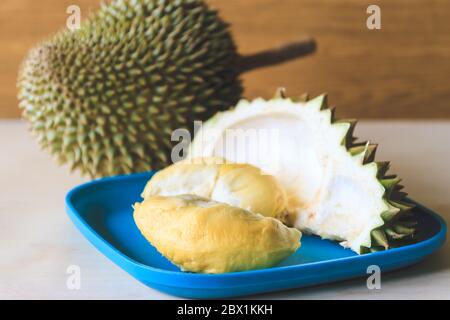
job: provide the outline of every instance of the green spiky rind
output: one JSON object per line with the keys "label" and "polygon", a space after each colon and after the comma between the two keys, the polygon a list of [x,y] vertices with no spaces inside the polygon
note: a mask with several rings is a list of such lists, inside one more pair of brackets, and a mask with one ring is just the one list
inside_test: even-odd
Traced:
{"label": "green spiky rind", "polygon": [[172,148],[171,135],[174,129],[185,128],[192,132],[191,126],[194,120],[204,120],[236,103],[243,91],[235,65],[237,57],[236,49],[226,24],[200,0],[139,0],[135,1],[117,0],[102,6],[98,13],[88,19],[78,31],[63,31],[31,51],[22,66],[18,81],[20,105],[41,145],[55,155],[61,163],[68,163],[72,169],[77,169],[93,177],[144,171],[161,168],[170,163],[170,153]]}
{"label": "green spiky rind", "polygon": [[[414,218],[410,213],[414,206],[412,204],[405,202],[406,193],[401,191],[404,187],[399,185],[400,179],[395,175],[388,175],[389,166],[390,162],[375,162],[375,155],[378,145],[365,142],[356,142],[357,138],[354,137],[354,131],[357,121],[353,119],[336,119],[334,109],[329,107],[327,101],[327,95],[323,94],[311,100],[303,98],[305,95],[300,99],[290,99],[295,102],[306,102],[308,106],[314,107],[321,111],[328,110],[332,110],[330,124],[337,125],[348,124],[348,129],[342,143],[353,157],[362,159],[362,165],[370,165],[376,163],[377,171],[376,177],[385,190],[383,198],[389,209],[380,214],[385,224],[371,231],[371,247],[361,246],[360,251],[364,253],[376,252],[396,247],[410,243],[414,241],[417,229],[416,228],[417,223]],[[284,94],[280,97],[284,98]]]}

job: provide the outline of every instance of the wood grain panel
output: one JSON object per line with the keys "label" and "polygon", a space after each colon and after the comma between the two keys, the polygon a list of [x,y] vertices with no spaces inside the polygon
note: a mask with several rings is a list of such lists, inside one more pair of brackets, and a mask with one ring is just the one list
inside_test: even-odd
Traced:
{"label": "wood grain panel", "polygon": [[[294,62],[250,72],[243,76],[247,97],[270,97],[278,86],[285,86],[292,95],[307,91],[313,94],[329,92],[331,103],[338,105],[338,115],[345,117],[374,118],[450,118],[450,1],[442,0],[320,0],[207,0],[211,5],[220,10],[223,18],[232,24],[232,30],[241,53],[252,53],[291,41],[306,33],[314,36],[318,44],[318,52],[314,55]],[[64,25],[67,16],[65,10],[69,4],[78,4],[82,9],[83,17],[99,3],[95,0],[3,0],[0,4],[0,93],[0,117],[15,117],[19,115],[17,107],[15,82],[19,63],[30,46]],[[378,4],[382,11],[382,29],[373,31],[366,28],[366,9],[369,4]]]}
{"label": "wood grain panel", "polygon": [[0,2],[0,118],[12,118],[20,116],[20,111],[17,106],[18,105],[16,97],[16,82],[18,70],[21,62],[29,49],[39,42],[44,40],[51,35],[65,26],[68,15],[65,11],[69,5],[75,4],[80,6],[82,19],[98,7],[99,1],[94,0],[2,0]]}

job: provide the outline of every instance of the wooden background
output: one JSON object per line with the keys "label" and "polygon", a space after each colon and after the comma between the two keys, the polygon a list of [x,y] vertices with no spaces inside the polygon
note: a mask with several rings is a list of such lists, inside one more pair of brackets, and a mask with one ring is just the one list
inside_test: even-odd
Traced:
{"label": "wooden background", "polygon": [[[314,36],[318,44],[318,52],[313,56],[293,62],[248,73],[243,77],[246,90],[245,97],[270,97],[277,86],[285,86],[292,95],[307,91],[313,94],[329,92],[331,103],[338,106],[338,116],[366,118],[450,118],[450,1],[446,0],[278,0],[207,0],[211,5],[221,10],[222,17],[232,24],[232,30],[241,52],[251,53],[294,40],[305,33]],[[82,8],[82,18],[98,6],[99,0],[0,0],[0,118],[13,118],[21,115],[17,107],[15,82],[20,61],[31,46],[65,25],[67,5],[76,4]],[[368,30],[366,26],[366,9],[369,4],[379,4],[382,14],[382,30]]]}

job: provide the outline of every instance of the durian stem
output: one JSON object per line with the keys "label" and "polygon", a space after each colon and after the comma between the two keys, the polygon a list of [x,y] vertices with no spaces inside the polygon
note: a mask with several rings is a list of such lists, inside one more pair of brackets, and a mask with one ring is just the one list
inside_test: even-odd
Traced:
{"label": "durian stem", "polygon": [[316,49],[316,43],[313,38],[306,37],[297,41],[284,45],[280,47],[271,49],[254,54],[241,56],[238,63],[240,73],[247,72],[259,68],[278,64],[313,53]]}

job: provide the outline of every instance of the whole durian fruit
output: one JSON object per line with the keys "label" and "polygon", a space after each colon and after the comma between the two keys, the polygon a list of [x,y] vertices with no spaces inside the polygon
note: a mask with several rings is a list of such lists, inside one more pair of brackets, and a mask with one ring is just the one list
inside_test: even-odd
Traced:
{"label": "whole durian fruit", "polygon": [[257,167],[247,164],[232,163],[216,157],[180,161],[156,173],[148,182],[142,194],[144,199],[157,195],[166,196],[185,194],[191,194],[245,209],[251,212],[265,216],[278,218],[282,220],[287,213],[287,198],[284,191],[273,176],[265,174]]}
{"label": "whole durian fruit", "polygon": [[[282,89],[275,98],[270,100],[256,99],[252,101],[241,100],[234,109],[218,113],[201,127],[191,145],[188,158],[218,156],[234,162],[251,164],[274,176],[286,191],[290,218],[288,222],[302,231],[340,242],[340,244],[358,253],[374,252],[400,246],[412,241],[415,234],[415,221],[411,213],[412,205],[407,202],[398,177],[388,173],[389,162],[374,162],[377,145],[366,142],[356,142],[353,133],[356,124],[356,120],[336,120],[333,108],[329,108],[325,94],[309,101],[306,96],[298,100],[285,98]],[[261,132],[268,131],[275,139],[269,139],[264,135],[251,135],[247,132]],[[234,130],[245,130],[233,140],[226,136]],[[248,158],[248,154],[256,154],[261,156]],[[252,153],[248,152],[249,148],[255,148]]]}
{"label": "whole durian fruit", "polygon": [[246,57],[239,56],[227,25],[202,0],[116,0],[102,6],[97,13],[82,23],[81,28],[75,31],[65,30],[30,51],[21,68],[18,81],[20,105],[41,145],[56,155],[59,161],[94,177],[159,169],[170,163],[171,135],[174,129],[183,128],[192,131],[192,121],[206,119],[217,111],[233,105],[240,97],[242,90],[239,74],[250,69],[287,60],[314,51],[314,43],[310,41],[302,42],[281,49]]}
{"label": "whole durian fruit", "polygon": [[175,196],[153,196],[146,198],[143,202],[134,204],[134,221],[143,235],[158,251],[184,271],[207,273],[220,273],[241,271],[272,267],[297,250],[300,246],[301,233],[294,228],[288,228],[276,219],[256,214],[238,207],[232,206],[194,195],[179,195]]}

